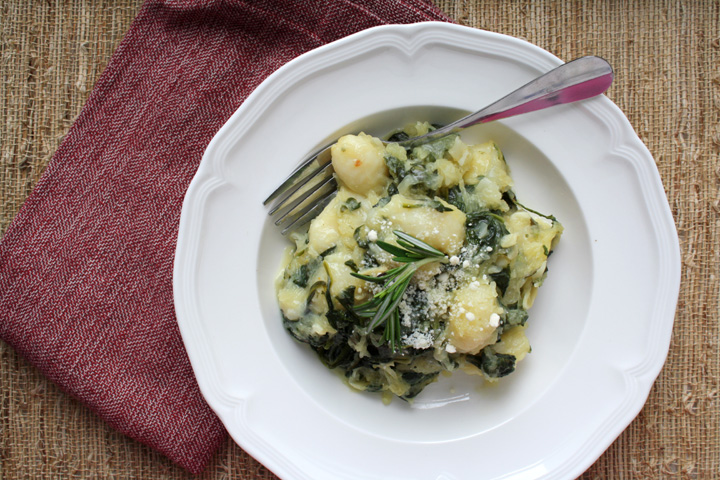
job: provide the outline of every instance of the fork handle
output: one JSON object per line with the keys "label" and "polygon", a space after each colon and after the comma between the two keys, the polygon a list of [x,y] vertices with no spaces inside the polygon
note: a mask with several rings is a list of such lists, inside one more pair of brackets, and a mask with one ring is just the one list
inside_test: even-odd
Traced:
{"label": "fork handle", "polygon": [[418,145],[449,134],[455,131],[475,125],[535,111],[556,105],[570,103],[589,98],[604,93],[612,83],[614,75],[611,65],[605,60],[596,56],[585,56],[564,64],[537,78],[490,105],[463,118],[427,134],[400,142],[402,146]]}

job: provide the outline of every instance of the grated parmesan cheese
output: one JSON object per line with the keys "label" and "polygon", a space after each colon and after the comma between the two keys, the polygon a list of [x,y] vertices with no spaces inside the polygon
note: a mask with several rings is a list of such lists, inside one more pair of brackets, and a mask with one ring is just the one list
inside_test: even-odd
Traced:
{"label": "grated parmesan cheese", "polygon": [[404,337],[403,340],[406,344],[416,349],[425,349],[429,348],[433,346],[433,338],[432,331],[424,332],[414,331],[411,335]]}

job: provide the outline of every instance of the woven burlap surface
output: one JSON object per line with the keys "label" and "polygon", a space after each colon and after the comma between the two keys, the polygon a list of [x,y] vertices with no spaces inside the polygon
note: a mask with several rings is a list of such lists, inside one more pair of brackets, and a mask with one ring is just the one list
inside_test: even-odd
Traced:
{"label": "woven burlap surface", "polygon": [[[437,0],[438,6],[459,23],[524,38],[566,60],[590,53],[605,57],[615,66],[616,80],[607,95],[622,109],[655,158],[678,229],[682,252],[682,283],[669,356],[642,412],[598,461],[583,475],[582,479],[720,478],[720,328],[719,324],[720,180],[720,2],[711,0],[678,2],[561,1]],[[140,1],[3,1],[0,5],[0,232],[5,230],[42,173],[139,8]],[[146,447],[111,430],[80,403],[68,397],[4,343],[0,342],[0,478],[186,478],[190,475]],[[229,440],[200,478],[272,479],[273,475]]]}

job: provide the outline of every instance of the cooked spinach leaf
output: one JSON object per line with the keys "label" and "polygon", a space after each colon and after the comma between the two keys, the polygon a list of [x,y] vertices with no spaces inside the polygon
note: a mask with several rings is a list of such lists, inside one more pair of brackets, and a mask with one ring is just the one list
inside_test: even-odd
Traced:
{"label": "cooked spinach leaf", "polygon": [[490,276],[495,283],[501,295],[504,295],[510,281],[511,275],[510,267],[508,266],[502,270],[496,273],[490,274]]}
{"label": "cooked spinach leaf", "polygon": [[516,306],[512,308],[507,308],[505,313],[501,317],[501,321],[497,331],[498,336],[515,327],[525,325],[528,318],[528,312],[522,308]]}
{"label": "cooked spinach leaf", "polygon": [[430,197],[434,197],[436,193],[435,189],[435,185],[438,184],[438,174],[436,170],[429,170],[420,165],[413,165],[402,179],[402,185],[404,185],[413,196],[420,196],[424,195]]}
{"label": "cooked spinach leaf", "polygon": [[430,201],[426,204],[431,208],[432,208],[441,213],[453,211],[453,209],[445,206],[439,200],[435,199],[434,199]]}
{"label": "cooked spinach leaf", "polygon": [[350,286],[345,289],[336,297],[341,305],[347,310],[351,310],[354,304],[356,287],[354,286]]}
{"label": "cooked spinach leaf", "polygon": [[452,147],[455,142],[457,135],[456,134],[445,136],[431,142],[424,144],[413,149],[413,156],[423,160],[433,162],[444,157],[447,151]]}
{"label": "cooked spinach leaf", "polygon": [[307,287],[308,282],[310,278],[315,272],[319,266],[321,262],[321,257],[317,257],[307,263],[302,265],[295,270],[292,274],[290,278],[293,283],[302,288]]}
{"label": "cooked spinach leaf", "polygon": [[353,236],[354,239],[359,246],[364,249],[367,249],[369,245],[369,241],[367,239],[368,228],[364,224],[355,229]]}
{"label": "cooked spinach leaf", "polygon": [[340,208],[340,212],[353,211],[358,209],[361,207],[361,203],[356,199],[353,197],[349,197],[343,204]]}
{"label": "cooked spinach leaf", "polygon": [[423,373],[412,371],[406,371],[401,374],[402,379],[410,385],[409,391],[400,398],[407,400],[414,398],[428,385],[434,381],[438,377],[438,373]]}
{"label": "cooked spinach leaf", "polygon": [[509,233],[505,225],[502,217],[489,211],[467,214],[466,225],[466,237],[469,244],[477,246],[482,251],[487,249],[488,247],[494,250],[498,247],[501,238]]}
{"label": "cooked spinach leaf", "polygon": [[503,354],[495,352],[492,347],[486,347],[477,355],[467,355],[466,360],[470,363],[481,369],[488,377],[495,378],[503,377],[513,372],[515,368],[516,359],[515,355]]}
{"label": "cooked spinach leaf", "polygon": [[386,195],[388,196],[381,197],[375,205],[373,205],[373,208],[380,208],[388,204],[392,198],[391,195]]}
{"label": "cooked spinach leaf", "polygon": [[391,155],[386,155],[384,159],[392,178],[399,182],[406,176],[407,172],[405,163],[396,157]]}
{"label": "cooked spinach leaf", "polygon": [[506,313],[506,317],[504,320],[504,325],[507,327],[521,326],[525,324],[528,318],[528,313],[524,308],[519,307],[512,309],[508,309]]}
{"label": "cooked spinach leaf", "polygon": [[346,335],[337,334],[328,338],[326,342],[322,345],[318,345],[314,349],[324,364],[330,369],[337,368],[348,368],[355,360],[357,354],[348,344]]}
{"label": "cooked spinach leaf", "polygon": [[374,255],[373,255],[369,250],[364,253],[362,264],[364,269],[367,269],[376,267],[380,265],[380,263]]}
{"label": "cooked spinach leaf", "polygon": [[447,191],[447,202],[453,205],[463,212],[467,213],[465,200],[463,192],[458,184]]}
{"label": "cooked spinach leaf", "polygon": [[508,190],[502,193],[502,200],[506,202],[509,207],[512,208],[517,206],[517,203],[515,194],[512,190]]}
{"label": "cooked spinach leaf", "polygon": [[327,334],[320,336],[307,335],[305,331],[302,330],[303,326],[302,322],[297,320],[289,320],[283,313],[282,318],[284,327],[291,335],[294,338],[299,342],[309,344],[313,349],[325,343],[329,337]]}
{"label": "cooked spinach leaf", "polygon": [[312,301],[319,288],[323,287],[327,288],[327,283],[324,281],[317,281],[310,287],[310,291],[306,300],[306,312],[309,311]]}
{"label": "cooked spinach leaf", "polygon": [[471,185],[466,185],[461,188],[458,184],[447,191],[447,202],[453,205],[465,213],[472,213],[480,209],[480,203],[474,195],[476,184]]}
{"label": "cooked spinach leaf", "polygon": [[387,141],[390,142],[402,142],[407,140],[411,137],[404,131],[400,131],[393,134],[389,137]]}

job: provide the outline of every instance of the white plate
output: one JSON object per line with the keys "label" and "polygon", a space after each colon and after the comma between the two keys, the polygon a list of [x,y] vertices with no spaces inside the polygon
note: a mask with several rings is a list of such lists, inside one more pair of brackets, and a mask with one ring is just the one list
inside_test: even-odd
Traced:
{"label": "white plate", "polygon": [[534,45],[509,37],[441,22],[404,26],[385,26],[367,30],[303,55],[275,72],[251,95],[211,142],[184,201],[175,262],[175,303],[180,328],[202,392],[238,444],[283,479],[499,479],[574,478],[591,465],[640,411],[667,354],[679,286],[680,265],[677,235],[654,161],[620,110],[606,96],[467,130],[463,135],[470,143],[491,137],[499,143],[512,170],[519,199],[532,208],[556,215],[566,228],[560,244],[549,263],[550,273],[530,314],[528,333],[534,351],[498,387],[477,387],[478,379],[459,373],[430,386],[412,406],[398,400],[385,407],[376,395],[355,393],[283,330],[272,284],[286,243],[268,220],[261,202],[308,151],[342,133],[362,130],[379,135],[417,118],[441,123],[481,107],[563,62]]}

